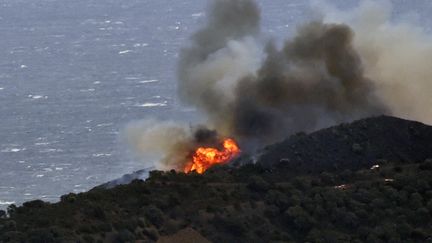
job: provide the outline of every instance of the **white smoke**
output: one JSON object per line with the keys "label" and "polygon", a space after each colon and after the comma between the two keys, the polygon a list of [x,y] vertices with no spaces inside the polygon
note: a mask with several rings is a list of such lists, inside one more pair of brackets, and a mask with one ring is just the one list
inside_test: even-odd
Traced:
{"label": "white smoke", "polygon": [[354,45],[362,59],[366,74],[376,85],[378,94],[395,116],[406,118],[432,124],[432,37],[414,18],[404,17],[392,20],[392,4],[388,1],[363,1],[358,7],[348,11],[341,11],[327,4],[318,3],[323,11],[325,22],[331,22],[348,23],[355,32]]}
{"label": "white smoke", "polygon": [[184,160],[187,156],[189,151],[185,142],[191,140],[192,134],[186,125],[171,121],[165,121],[163,122],[152,119],[132,122],[128,124],[122,133],[125,140],[131,147],[133,151],[143,163],[148,163],[147,167],[154,166],[158,169],[162,170],[173,169],[179,169],[181,168],[176,168],[179,162]]}

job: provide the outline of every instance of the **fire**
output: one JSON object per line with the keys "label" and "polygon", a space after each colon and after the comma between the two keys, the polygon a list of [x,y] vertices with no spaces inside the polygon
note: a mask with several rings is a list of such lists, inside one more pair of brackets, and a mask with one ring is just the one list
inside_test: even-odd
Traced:
{"label": "fire", "polygon": [[219,150],[215,148],[207,147],[200,147],[196,149],[192,157],[192,159],[187,165],[184,170],[185,174],[190,172],[195,171],[200,174],[204,173],[207,169],[216,164],[222,164],[227,162],[236,156],[241,152],[236,142],[232,139],[228,138],[223,141],[222,146],[223,144],[223,149]]}

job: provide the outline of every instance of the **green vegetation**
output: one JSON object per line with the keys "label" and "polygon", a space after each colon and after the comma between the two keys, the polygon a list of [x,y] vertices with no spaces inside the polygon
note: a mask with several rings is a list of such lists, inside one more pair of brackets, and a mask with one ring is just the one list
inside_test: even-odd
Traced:
{"label": "green vegetation", "polygon": [[169,235],[190,226],[212,242],[426,242],[432,241],[432,160],[421,163],[384,163],[380,168],[306,173],[281,165],[268,169],[250,163],[237,169],[226,167],[214,167],[203,175],[153,171],[146,181],[137,180],[128,185],[118,186],[112,189],[97,188],[85,193],[63,195],[59,203],[51,204],[39,200],[25,203],[22,207],[9,206],[7,217],[0,213],[0,242],[133,242],[137,240],[152,242],[164,235]]}

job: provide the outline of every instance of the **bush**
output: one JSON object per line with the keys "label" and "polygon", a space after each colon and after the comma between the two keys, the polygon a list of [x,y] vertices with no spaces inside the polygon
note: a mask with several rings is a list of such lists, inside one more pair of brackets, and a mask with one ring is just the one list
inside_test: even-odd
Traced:
{"label": "bush", "polygon": [[88,235],[84,235],[83,238],[83,240],[87,243],[91,243],[95,242],[94,238],[92,236]]}
{"label": "bush", "polygon": [[112,228],[111,224],[110,224],[106,222],[102,222],[104,223],[97,224],[96,227],[100,232],[108,232],[112,231]]}
{"label": "bush", "polygon": [[159,237],[158,231],[153,228],[144,228],[143,231],[144,234],[149,238],[154,241],[158,241],[157,240]]}
{"label": "bush", "polygon": [[32,200],[34,201],[30,201],[23,203],[23,206],[27,208],[41,208],[45,206],[47,204],[49,204],[41,200]]}
{"label": "bush", "polygon": [[423,206],[423,199],[421,195],[422,194],[417,193],[413,193],[412,195],[411,193],[410,200],[410,204],[412,209],[415,209],[419,208]]}
{"label": "bush", "polygon": [[422,170],[432,170],[432,159],[427,159],[427,160],[419,165],[419,169]]}
{"label": "bush", "polygon": [[314,219],[304,210],[299,206],[294,206],[289,208],[285,211],[284,215],[288,223],[294,226],[300,231],[304,232],[308,232],[310,228],[312,228],[314,224]]}
{"label": "bush", "polygon": [[34,230],[30,232],[29,233],[30,238],[29,236],[28,242],[37,243],[52,243],[56,242],[56,241],[50,230],[46,229],[37,229],[39,230]]}
{"label": "bush", "polygon": [[119,242],[133,242],[135,239],[135,235],[128,230],[126,229],[122,229],[116,236],[116,241]]}
{"label": "bush", "polygon": [[327,185],[334,185],[335,183],[335,179],[333,175],[327,172],[323,172],[320,174],[320,178],[323,183]]}
{"label": "bush", "polygon": [[220,215],[217,215],[212,221],[213,225],[217,228],[224,230],[238,237],[242,236],[246,231],[246,229],[242,221],[239,217],[224,217]]}
{"label": "bush", "polygon": [[9,220],[3,223],[2,227],[0,227],[1,230],[8,231],[15,231],[17,228],[16,222],[13,220]]}
{"label": "bush", "polygon": [[247,186],[250,190],[257,192],[264,192],[268,190],[269,190],[270,186],[271,185],[262,178],[263,177],[257,176],[252,176],[249,180],[249,182]]}
{"label": "bush", "polygon": [[159,228],[162,225],[164,221],[164,215],[162,211],[158,208],[152,205],[153,206],[150,206],[145,209],[145,213],[144,213],[147,218],[151,223]]}
{"label": "bush", "polygon": [[9,216],[13,216],[17,209],[16,205],[14,204],[12,204],[8,206],[7,209],[7,213]]}
{"label": "bush", "polygon": [[93,230],[91,226],[87,224],[80,224],[78,227],[78,232],[81,233],[93,233]]}
{"label": "bush", "polygon": [[72,193],[69,193],[69,194],[61,196],[61,202],[71,203],[75,202],[77,198],[76,194]]}

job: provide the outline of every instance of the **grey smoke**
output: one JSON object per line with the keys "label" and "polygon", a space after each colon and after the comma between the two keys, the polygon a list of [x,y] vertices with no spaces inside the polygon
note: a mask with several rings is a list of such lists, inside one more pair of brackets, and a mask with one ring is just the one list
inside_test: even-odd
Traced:
{"label": "grey smoke", "polygon": [[[259,10],[253,1],[247,0],[218,0],[213,2],[208,12],[208,18],[206,26],[194,34],[191,38],[190,46],[182,50],[178,69],[179,85],[179,93],[183,100],[191,104],[198,106],[207,110],[222,108],[224,107],[216,107],[217,101],[227,96],[226,87],[217,87],[222,82],[234,82],[240,77],[249,71],[249,67],[253,65],[255,53],[253,53],[254,46],[253,39],[244,40],[245,37],[253,36],[259,34],[259,23],[260,17]],[[221,81],[228,76],[235,76],[228,80]]]}
{"label": "grey smoke", "polygon": [[365,73],[374,83],[377,88],[377,92],[384,102],[389,107],[393,114],[397,116],[432,124],[432,79],[432,35],[421,24],[410,19],[404,18],[399,12],[397,20],[392,20],[392,5],[390,1],[362,1],[359,6],[349,11],[341,11],[320,1],[317,5],[326,13],[324,20],[327,22],[348,23],[355,32],[354,46],[360,55],[365,68]]}
{"label": "grey smoke", "polygon": [[287,40],[279,47],[260,32],[260,11],[253,0],[213,0],[209,8],[205,25],[192,36],[186,47],[181,50],[178,68],[179,96],[184,103],[198,108],[208,119],[203,127],[192,128],[175,122],[144,121],[133,123],[126,128],[125,137],[142,159],[154,154],[156,168],[181,170],[195,148],[202,145],[215,145],[220,137],[233,137],[239,142],[244,152],[282,139],[291,134],[302,131],[309,131],[360,118],[384,113],[432,123],[432,83],[430,79],[432,75],[432,38],[419,27],[408,22],[394,23],[390,21],[391,4],[387,2],[363,1],[357,9],[341,12],[319,0],[314,2],[323,12],[321,18],[299,26],[295,36]]}
{"label": "grey smoke", "polygon": [[[198,107],[208,115],[210,126],[220,129],[222,133],[236,138],[245,143],[255,142],[262,145],[274,142],[298,131],[307,131],[354,119],[387,112],[386,106],[375,96],[373,83],[365,77],[362,62],[359,55],[353,47],[353,32],[349,26],[341,24],[327,24],[320,21],[313,21],[298,28],[297,36],[291,40],[287,40],[282,48],[278,49],[272,42],[262,43],[259,31],[259,11],[253,0],[214,1],[210,9],[208,23],[191,38],[192,45],[182,50],[179,68],[179,93],[183,101]],[[248,50],[242,53],[241,49]],[[229,67],[225,66],[228,61]]]}
{"label": "grey smoke", "polygon": [[[221,148],[221,143],[222,139],[216,130],[212,130],[202,126],[187,127],[189,126],[175,122],[166,121],[162,122],[150,119],[141,121],[130,123],[122,133],[127,143],[131,145],[134,152],[144,161],[150,162],[146,167],[154,167],[160,170],[167,170],[174,169],[181,172],[185,166],[191,159],[192,154],[198,146],[208,146],[216,148]],[[146,174],[139,171],[118,180],[118,182],[126,181],[137,176]]]}

